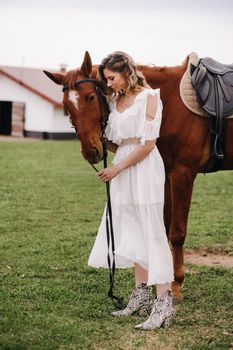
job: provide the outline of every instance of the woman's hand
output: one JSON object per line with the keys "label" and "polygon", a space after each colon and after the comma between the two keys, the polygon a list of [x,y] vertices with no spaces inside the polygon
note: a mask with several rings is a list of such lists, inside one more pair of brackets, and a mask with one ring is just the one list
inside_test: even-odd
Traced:
{"label": "woman's hand", "polygon": [[107,182],[111,180],[121,172],[120,167],[116,165],[113,165],[113,166],[106,168],[98,172],[98,174],[97,174],[99,177],[103,182]]}

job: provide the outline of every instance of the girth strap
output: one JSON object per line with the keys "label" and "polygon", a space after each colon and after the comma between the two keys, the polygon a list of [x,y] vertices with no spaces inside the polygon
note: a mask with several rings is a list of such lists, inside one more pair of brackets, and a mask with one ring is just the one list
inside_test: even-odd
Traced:
{"label": "girth strap", "polygon": [[224,147],[225,143],[224,132],[224,122],[222,114],[222,110],[223,108],[221,95],[222,97],[222,90],[218,82],[219,82],[218,76],[214,76],[215,95],[216,117],[212,118],[211,133],[211,140],[210,155],[207,166],[204,172],[206,173],[211,172],[217,171],[220,169],[224,159]]}

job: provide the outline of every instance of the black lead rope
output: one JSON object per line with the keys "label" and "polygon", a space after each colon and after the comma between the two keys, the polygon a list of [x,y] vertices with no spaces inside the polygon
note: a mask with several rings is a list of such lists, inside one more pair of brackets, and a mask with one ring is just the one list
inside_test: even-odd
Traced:
{"label": "black lead rope", "polygon": [[[121,309],[125,308],[126,305],[124,303],[123,298],[117,297],[117,296],[113,294],[115,270],[116,270],[115,261],[115,248],[114,233],[113,229],[112,212],[111,202],[110,191],[110,183],[106,182],[107,205],[106,206],[106,224],[107,246],[107,259],[109,270],[110,287],[108,293],[108,295],[112,300],[114,304],[117,308]],[[104,168],[107,168],[107,151],[106,142],[104,141],[102,142],[103,146],[103,160]],[[111,242],[112,263],[111,265],[110,248],[110,244]],[[98,172],[98,169],[93,165],[91,166],[95,169],[94,170]]]}
{"label": "black lead rope", "polygon": [[[106,222],[107,244],[108,250],[107,257],[110,279],[110,288],[108,292],[108,295],[112,300],[116,307],[122,309],[126,306],[123,302],[123,298],[119,298],[113,294],[114,281],[115,271],[115,248],[113,227],[112,218],[112,212],[110,194],[110,186],[109,182],[106,182],[107,201],[106,210]],[[78,80],[74,82],[74,87],[78,87],[80,85],[84,83],[92,83],[95,87],[98,98],[101,106],[102,103],[107,104],[106,98],[102,91],[102,86],[99,81],[91,78],[86,79]],[[100,122],[102,135],[103,154],[103,158],[104,168],[108,167],[107,166],[107,153],[106,138],[105,133],[106,121],[102,114]],[[64,84],[62,91],[64,92],[69,89],[69,84]],[[110,240],[111,242],[112,264],[111,266],[110,249]],[[97,173],[99,171],[93,164],[92,166]],[[77,133],[77,128],[75,132]]]}

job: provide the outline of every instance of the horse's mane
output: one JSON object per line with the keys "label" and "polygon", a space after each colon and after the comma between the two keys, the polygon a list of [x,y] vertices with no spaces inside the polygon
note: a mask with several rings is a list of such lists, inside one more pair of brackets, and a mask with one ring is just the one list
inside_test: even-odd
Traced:
{"label": "horse's mane", "polygon": [[[174,66],[158,66],[154,64],[146,65],[141,64],[137,64],[137,68],[145,75],[146,74],[148,78],[154,75],[155,71],[163,73],[169,72],[169,74],[175,75],[186,67],[188,63],[188,57],[186,57],[186,58],[180,65]],[[67,84],[68,85],[70,89],[74,89],[76,80],[80,79],[81,72],[81,68],[76,68],[78,69],[74,69],[67,72],[65,78],[65,84]],[[91,78],[97,79],[98,81],[98,65],[93,65],[92,68]]]}
{"label": "horse's mane", "polygon": [[78,67],[77,69],[71,70],[66,73],[65,82],[65,83],[69,85],[69,88],[73,89],[75,84],[75,82],[77,79],[78,74],[80,73],[80,69]]}

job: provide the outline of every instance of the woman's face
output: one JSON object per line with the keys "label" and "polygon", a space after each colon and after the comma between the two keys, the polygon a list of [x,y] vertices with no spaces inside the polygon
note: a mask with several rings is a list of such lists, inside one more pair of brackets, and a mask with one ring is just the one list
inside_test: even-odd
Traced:
{"label": "woman's face", "polygon": [[122,73],[112,71],[106,68],[103,71],[105,77],[107,81],[107,86],[113,90],[114,92],[118,92],[121,90],[126,88],[126,81]]}

